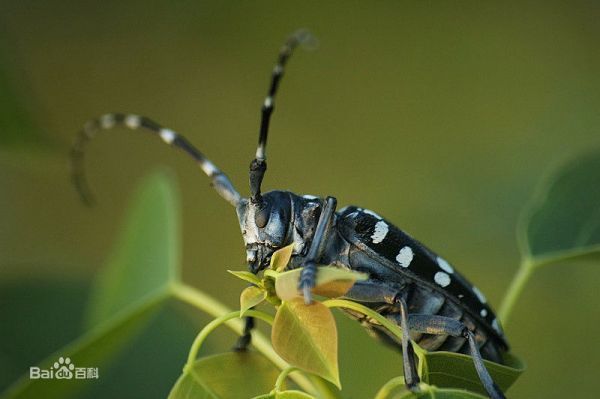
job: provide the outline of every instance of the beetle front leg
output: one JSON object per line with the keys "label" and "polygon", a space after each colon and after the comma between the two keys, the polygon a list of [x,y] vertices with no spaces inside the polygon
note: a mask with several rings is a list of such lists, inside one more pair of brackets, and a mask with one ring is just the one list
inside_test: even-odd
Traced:
{"label": "beetle front leg", "polygon": [[335,212],[337,201],[334,197],[327,197],[326,199],[324,208],[320,215],[316,230],[306,258],[303,264],[303,268],[300,277],[298,288],[303,293],[306,305],[312,303],[312,289],[315,285],[317,269],[316,263],[320,248],[326,235],[326,230],[330,228],[332,219]]}

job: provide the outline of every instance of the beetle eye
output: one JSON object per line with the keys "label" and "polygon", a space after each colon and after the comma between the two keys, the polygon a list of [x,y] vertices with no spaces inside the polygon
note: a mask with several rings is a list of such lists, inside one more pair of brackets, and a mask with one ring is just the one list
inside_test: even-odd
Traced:
{"label": "beetle eye", "polygon": [[270,214],[270,206],[264,203],[263,203],[261,207],[257,209],[256,209],[254,217],[255,217],[255,224],[260,228],[264,228],[267,224],[269,220]]}

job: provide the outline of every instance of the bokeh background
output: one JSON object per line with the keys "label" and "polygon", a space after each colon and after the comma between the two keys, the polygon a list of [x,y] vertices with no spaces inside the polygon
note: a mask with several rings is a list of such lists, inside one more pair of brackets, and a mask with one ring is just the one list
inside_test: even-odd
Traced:
{"label": "bokeh background", "polygon": [[[449,259],[497,305],[521,259],[514,239],[517,217],[543,174],[556,163],[600,143],[600,6],[595,2],[385,2],[53,1],[0,1],[0,69],[2,73],[0,155],[0,390],[29,367],[76,336],[90,281],[106,259],[138,180],[161,164],[176,170],[183,203],[183,256],[185,281],[235,307],[242,286],[224,270],[243,268],[244,252],[234,211],[212,191],[205,176],[189,160],[156,139],[119,129],[101,136],[89,147],[87,167],[99,204],[91,210],[82,206],[68,181],[67,153],[72,137],[88,118],[115,110],[147,115],[184,134],[230,175],[240,191],[247,193],[247,167],[255,151],[260,109],[278,48],[289,33],[299,27],[309,28],[321,40],[317,51],[295,53],[284,79],[272,123],[265,188],[337,196],[340,205],[355,204],[375,210]],[[527,361],[528,369],[509,393],[514,398],[592,397],[599,390],[600,267],[593,265],[556,265],[540,270],[527,287],[506,330],[514,352]],[[124,352],[119,366],[107,372],[103,388],[93,388],[87,396],[121,395],[129,388],[128,397],[162,397],[179,373],[195,331],[207,318],[191,312],[186,323],[169,323],[168,314]],[[399,355],[372,341],[356,323],[339,316],[342,378],[347,398],[370,398],[380,385],[399,372]],[[214,342],[215,350],[224,350],[234,338],[223,330],[223,342]],[[108,383],[123,374],[129,376],[129,387]]]}

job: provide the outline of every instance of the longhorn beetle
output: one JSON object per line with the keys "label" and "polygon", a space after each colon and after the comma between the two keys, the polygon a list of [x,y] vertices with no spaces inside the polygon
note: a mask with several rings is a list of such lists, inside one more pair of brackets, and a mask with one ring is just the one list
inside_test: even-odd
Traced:
{"label": "longhorn beetle", "polygon": [[[245,245],[249,269],[256,274],[267,267],[274,251],[293,243],[294,247],[290,268],[303,267],[298,287],[307,303],[311,303],[311,290],[315,284],[318,263],[361,271],[368,274],[368,280],[356,283],[345,297],[374,309],[400,326],[403,334],[400,343],[380,326],[358,314],[352,313],[371,333],[402,349],[405,383],[412,390],[418,390],[419,380],[412,341],[429,351],[447,351],[470,354],[481,382],[491,398],[505,398],[485,367],[482,359],[503,363],[502,353],[508,350],[508,345],[500,326],[484,295],[463,277],[445,260],[373,211],[353,206],[336,211],[337,200],[333,197],[321,198],[278,190],[261,194],[261,184],[266,171],[266,147],[270,118],[274,108],[274,101],[287,61],[296,47],[314,40],[307,31],[300,30],[289,37],[280,50],[266,98],[263,104],[257,151],[249,170],[250,198],[242,198],[227,176],[186,139],[177,133],[145,117],[131,114],[107,114],[87,122],[76,138],[71,151],[72,174],[73,182],[85,202],[92,203],[92,197],[85,178],[83,160],[85,144],[100,131],[118,126],[149,132],[191,157],[211,180],[218,194],[235,207]],[[250,342],[253,320],[248,317],[243,335],[238,342],[238,349],[245,349]]]}

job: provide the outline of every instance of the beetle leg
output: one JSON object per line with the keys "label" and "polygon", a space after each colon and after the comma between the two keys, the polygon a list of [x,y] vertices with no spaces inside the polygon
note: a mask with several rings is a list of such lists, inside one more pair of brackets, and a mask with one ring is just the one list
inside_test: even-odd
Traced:
{"label": "beetle leg", "polygon": [[[504,399],[505,397],[501,390],[495,383],[485,366],[476,342],[474,334],[465,324],[458,320],[442,316],[435,315],[413,314],[409,318],[409,327],[412,331],[429,334],[440,335],[447,335],[466,338],[469,344],[470,353],[473,360],[476,371],[484,388],[492,399]],[[393,319],[397,322],[397,316],[389,315],[388,317]]]}
{"label": "beetle leg", "polygon": [[245,323],[242,335],[239,337],[235,345],[234,344],[233,350],[237,352],[242,352],[246,351],[251,342],[251,337],[252,339],[251,332],[255,325],[253,317],[245,317],[244,320]]}
{"label": "beetle leg", "polygon": [[407,305],[396,287],[393,287],[383,282],[372,280],[356,282],[344,297],[360,302],[367,303],[385,303],[400,307],[400,324],[402,331],[402,345],[404,377],[406,386],[412,391],[418,391],[418,385],[420,380],[417,371],[416,359],[410,336],[410,331],[408,309]]}
{"label": "beetle leg", "polygon": [[327,197],[325,201],[325,206],[319,217],[318,224],[306,258],[303,264],[303,268],[301,274],[298,287],[303,293],[306,305],[312,303],[312,296],[311,289],[315,286],[317,269],[316,264],[317,258],[323,242],[323,240],[326,236],[326,230],[331,227],[331,222],[336,209],[337,200],[333,197]]}
{"label": "beetle leg", "polygon": [[405,385],[412,391],[418,391],[418,385],[420,381],[417,371],[416,359],[412,342],[410,339],[410,333],[408,321],[408,309],[405,301],[398,295],[394,300],[395,304],[400,306],[402,337],[403,366]]}
{"label": "beetle leg", "polygon": [[380,303],[393,304],[394,299],[398,293],[398,288],[392,286],[382,281],[372,280],[368,280],[364,281],[359,281],[355,282],[351,289],[343,297],[357,302],[368,303]]}
{"label": "beetle leg", "polygon": [[464,336],[468,339],[471,355],[473,359],[475,368],[482,384],[492,399],[505,399],[504,395],[500,389],[493,380],[485,366],[474,337],[473,333],[465,327]]}
{"label": "beetle leg", "polygon": [[[463,322],[445,316],[421,314],[412,314],[408,315],[406,303],[397,289],[383,282],[372,280],[368,280],[355,283],[345,297],[359,302],[383,303],[394,304],[400,306],[401,314],[389,314],[388,317],[401,326],[403,334],[402,341],[405,381],[408,388],[414,390],[418,383],[413,347],[408,338],[409,331],[437,335],[448,335],[456,337],[463,337],[467,339],[475,367],[482,384],[492,399],[502,399],[506,397],[492,379],[484,364],[473,334]],[[411,372],[415,374],[416,380],[412,379]],[[410,382],[414,384],[412,388]]]}

